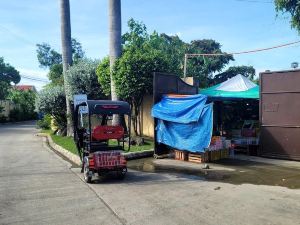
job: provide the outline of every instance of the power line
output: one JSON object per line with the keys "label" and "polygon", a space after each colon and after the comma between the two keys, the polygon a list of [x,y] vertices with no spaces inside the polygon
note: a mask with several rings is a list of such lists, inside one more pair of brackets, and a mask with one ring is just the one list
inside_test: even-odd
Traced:
{"label": "power line", "polygon": [[38,82],[48,83],[50,82],[44,79],[33,77],[25,75],[20,75],[21,77],[29,80],[37,81]]}
{"label": "power line", "polygon": [[259,52],[264,51],[270,50],[278,48],[280,48],[292,45],[299,43],[300,43],[300,41],[294,41],[296,42],[292,42],[275,46],[264,48],[257,49],[245,51],[238,52],[226,53],[201,53],[189,54],[185,54],[189,57],[200,56],[216,56],[231,55],[235,55],[246,54]]}
{"label": "power line", "polygon": [[184,59],[184,77],[186,77],[187,67],[187,62],[188,58],[202,56],[204,59],[204,56],[217,56],[232,55],[236,55],[254,53],[264,51],[272,50],[273,49],[280,48],[284,47],[289,46],[300,43],[300,41],[294,41],[296,42],[292,42],[275,46],[264,48],[257,49],[245,51],[228,53],[203,53],[185,54]]}

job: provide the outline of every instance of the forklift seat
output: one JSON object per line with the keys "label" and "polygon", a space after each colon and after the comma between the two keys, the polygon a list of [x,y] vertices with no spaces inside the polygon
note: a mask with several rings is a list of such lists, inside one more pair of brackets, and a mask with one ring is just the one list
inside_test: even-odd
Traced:
{"label": "forklift seat", "polygon": [[124,128],[121,126],[110,126],[106,125],[100,126],[101,125],[94,127],[92,131],[92,139],[96,140],[97,141],[105,141],[111,139],[119,139],[123,138],[124,134]]}

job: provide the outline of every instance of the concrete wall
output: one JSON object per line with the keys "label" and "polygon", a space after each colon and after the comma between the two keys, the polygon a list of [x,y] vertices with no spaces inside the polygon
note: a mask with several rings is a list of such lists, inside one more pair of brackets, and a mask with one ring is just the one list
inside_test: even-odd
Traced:
{"label": "concrete wall", "polygon": [[1,114],[0,112],[0,115],[4,116],[8,118],[9,118],[10,111],[15,108],[15,104],[11,101],[7,100],[0,100],[0,105],[2,109],[3,106],[4,110],[3,108],[4,112],[3,110]]}
{"label": "concrete wall", "polygon": [[151,115],[151,111],[153,104],[153,97],[152,95],[148,95],[144,97],[143,102],[141,108],[141,113],[140,117],[141,121],[142,135],[154,138],[154,121]]}

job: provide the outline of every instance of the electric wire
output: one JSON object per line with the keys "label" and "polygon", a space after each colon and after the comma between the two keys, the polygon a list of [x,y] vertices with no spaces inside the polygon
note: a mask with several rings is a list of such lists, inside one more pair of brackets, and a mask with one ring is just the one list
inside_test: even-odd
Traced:
{"label": "electric wire", "polygon": [[296,42],[292,42],[275,46],[264,48],[257,49],[244,51],[239,52],[225,53],[189,53],[185,54],[189,57],[200,56],[216,56],[233,55],[237,55],[253,53],[264,51],[273,50],[271,49],[281,48],[292,45],[299,43],[300,43],[300,41],[294,41]]}

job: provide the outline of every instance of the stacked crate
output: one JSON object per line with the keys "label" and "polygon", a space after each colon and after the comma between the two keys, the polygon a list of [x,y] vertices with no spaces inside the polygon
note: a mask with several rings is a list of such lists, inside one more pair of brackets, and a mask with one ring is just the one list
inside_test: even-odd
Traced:
{"label": "stacked crate", "polygon": [[189,162],[200,163],[204,163],[209,161],[209,155],[207,151],[203,153],[189,153],[188,156],[188,160]]}
{"label": "stacked crate", "polygon": [[175,149],[174,151],[175,155],[175,159],[178,160],[183,161],[187,161],[188,159],[188,152],[186,151],[177,150]]}

